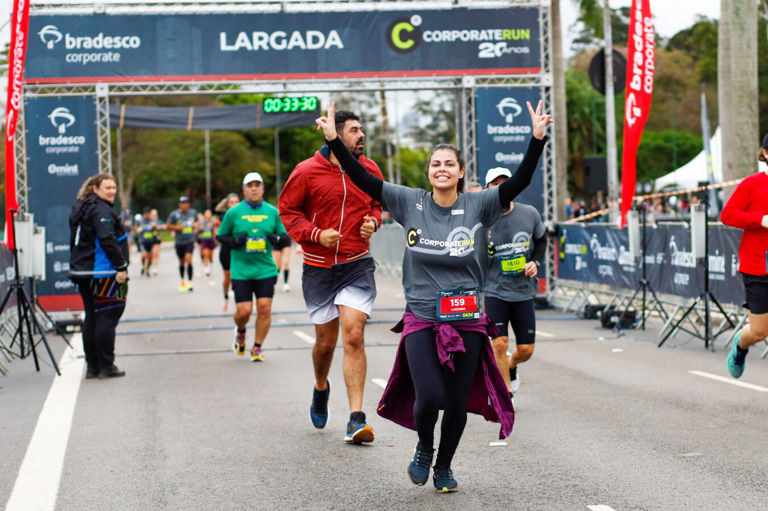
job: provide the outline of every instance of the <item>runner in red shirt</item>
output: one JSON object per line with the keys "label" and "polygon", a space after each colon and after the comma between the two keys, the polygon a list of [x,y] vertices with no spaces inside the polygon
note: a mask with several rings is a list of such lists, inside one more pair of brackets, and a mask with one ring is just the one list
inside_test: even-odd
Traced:
{"label": "runner in red shirt", "polygon": [[[735,378],[739,378],[744,372],[745,360],[749,347],[764,340],[768,335],[768,170],[765,169],[744,179],[738,186],[721,213],[721,221],[726,224],[743,230],[739,253],[740,264],[739,269],[744,282],[746,297],[745,307],[749,309],[749,323],[736,334],[727,362],[729,372]],[[768,164],[768,134],[765,135],[758,159]]]}

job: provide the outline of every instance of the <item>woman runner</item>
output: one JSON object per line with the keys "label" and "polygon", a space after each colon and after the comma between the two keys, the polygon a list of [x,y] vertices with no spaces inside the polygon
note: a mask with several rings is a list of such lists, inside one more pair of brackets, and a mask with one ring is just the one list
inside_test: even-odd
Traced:
{"label": "woman runner", "polygon": [[552,116],[541,113],[542,105],[539,101],[536,111],[528,104],[534,135],[516,175],[497,187],[471,194],[462,194],[465,169],[460,152],[449,144],[440,144],[433,149],[428,166],[428,175],[433,192],[390,184],[369,174],[349,152],[337,136],[334,119],[335,105],[331,102],[327,116],[316,120],[319,129],[323,130],[329,147],[356,186],[382,204],[406,231],[406,246],[403,262],[403,282],[407,305],[403,320],[394,330],[402,334],[394,369],[379,405],[379,415],[418,431],[418,443],[408,470],[409,477],[416,485],[423,485],[428,479],[433,456],[434,429],[440,407],[444,409],[439,446],[432,481],[439,492],[455,492],[458,487],[450,466],[465,425],[468,410],[501,423],[500,437],[504,439],[511,431],[514,419],[513,407],[494,359],[488,334],[498,335],[494,325],[481,311],[481,293],[487,261],[487,227],[493,224],[516,196],[529,184],[546,140],[545,131]]}
{"label": "woman runner", "polygon": [[214,217],[210,209],[206,209],[202,216],[197,222],[195,227],[199,243],[201,255],[203,262],[206,276],[211,276],[211,264],[216,243],[214,236],[220,222]]}

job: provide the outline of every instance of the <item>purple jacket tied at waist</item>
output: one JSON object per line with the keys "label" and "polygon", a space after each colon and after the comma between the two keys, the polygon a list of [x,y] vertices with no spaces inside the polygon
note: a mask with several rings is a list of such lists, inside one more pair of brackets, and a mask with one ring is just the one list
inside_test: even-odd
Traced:
{"label": "purple jacket tied at waist", "polygon": [[[415,393],[408,365],[403,341],[407,335],[422,330],[433,329],[440,364],[453,371],[452,353],[465,351],[464,344],[458,330],[484,333],[493,337],[500,335],[498,330],[486,314],[478,321],[444,322],[430,322],[419,318],[410,312],[406,312],[400,322],[391,330],[402,334],[392,372],[378,407],[378,415],[410,429],[416,430],[413,412]],[[468,399],[467,408],[469,412],[481,415],[487,420],[501,423],[499,438],[504,439],[511,433],[514,422],[514,410],[504,381],[496,365],[493,350],[490,342],[486,342],[481,353],[480,364],[481,370],[476,371]]]}

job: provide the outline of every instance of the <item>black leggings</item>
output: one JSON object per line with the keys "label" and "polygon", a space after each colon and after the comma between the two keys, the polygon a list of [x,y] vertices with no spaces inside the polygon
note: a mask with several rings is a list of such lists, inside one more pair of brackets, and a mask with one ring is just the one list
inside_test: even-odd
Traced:
{"label": "black leggings", "polygon": [[409,368],[415,390],[414,416],[420,444],[430,450],[434,442],[434,430],[441,405],[444,410],[441,426],[441,436],[435,466],[442,468],[449,467],[463,432],[467,418],[467,402],[470,390],[480,358],[483,343],[488,341],[484,333],[459,331],[467,352],[454,354],[454,373],[441,366],[438,358],[433,329],[428,329],[412,333],[405,337],[404,344]]}
{"label": "black leggings", "polygon": [[85,357],[88,366],[92,369],[97,369],[111,366],[114,362],[114,352],[116,328],[125,308],[126,303],[123,295],[118,299],[107,299],[99,296],[95,293],[107,279],[77,279],[77,283],[84,306],[85,317],[82,327],[82,335]]}

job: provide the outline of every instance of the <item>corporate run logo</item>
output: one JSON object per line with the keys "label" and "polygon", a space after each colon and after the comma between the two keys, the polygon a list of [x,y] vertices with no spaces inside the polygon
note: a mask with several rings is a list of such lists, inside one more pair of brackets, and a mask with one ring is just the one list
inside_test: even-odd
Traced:
{"label": "corporate run logo", "polygon": [[57,128],[59,134],[65,134],[68,127],[74,124],[75,118],[66,107],[58,107],[51,112],[48,117],[52,125]]}
{"label": "corporate run logo", "polygon": [[454,229],[447,235],[445,240],[437,240],[424,237],[422,229],[410,228],[407,233],[406,240],[409,249],[423,253],[438,255],[442,255],[447,254],[454,257],[462,257],[468,255],[474,251],[475,247],[475,233],[483,226],[480,222],[470,229],[463,226],[458,227]]}
{"label": "corporate run logo", "polygon": [[458,28],[428,30],[424,29],[424,19],[417,13],[408,18],[396,18],[387,26],[385,38],[389,46],[399,53],[408,53],[417,49],[422,42],[426,44],[441,43],[478,43],[478,58],[485,59],[499,58],[509,54],[531,54],[530,44],[532,40],[530,28],[508,28],[456,29]]}

